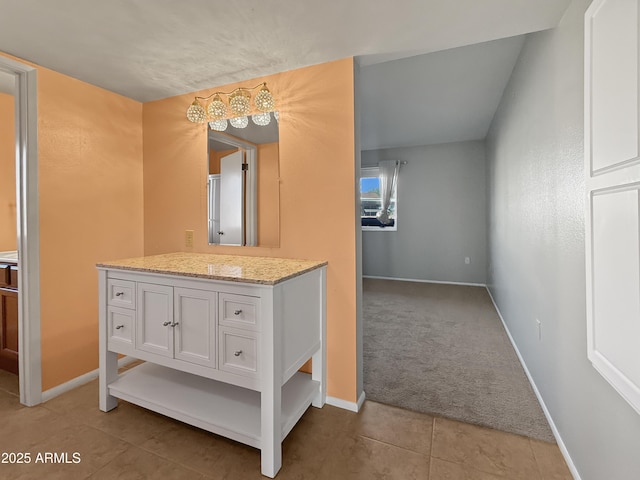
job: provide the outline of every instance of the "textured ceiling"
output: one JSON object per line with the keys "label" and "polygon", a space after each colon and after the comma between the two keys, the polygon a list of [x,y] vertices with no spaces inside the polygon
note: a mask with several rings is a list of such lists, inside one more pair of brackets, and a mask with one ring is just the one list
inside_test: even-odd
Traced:
{"label": "textured ceiling", "polygon": [[362,67],[358,81],[358,92],[361,102],[361,148],[366,150],[404,146],[427,145],[460,141],[484,139],[486,135],[522,47],[525,36],[519,36]]}
{"label": "textured ceiling", "polygon": [[225,0],[113,0],[107,1],[85,0],[0,0],[0,50],[35,63],[141,101],[148,101],[305,66],[357,55],[374,55],[362,59],[363,65],[512,36],[553,27],[557,24],[570,0],[400,0],[391,1],[351,0],[299,1],[283,0]]}

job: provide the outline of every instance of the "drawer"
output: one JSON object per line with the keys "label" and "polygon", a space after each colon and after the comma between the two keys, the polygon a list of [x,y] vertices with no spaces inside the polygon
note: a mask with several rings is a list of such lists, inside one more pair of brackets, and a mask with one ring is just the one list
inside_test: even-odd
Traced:
{"label": "drawer", "polygon": [[219,293],[219,300],[220,310],[219,325],[251,330],[259,330],[260,328],[258,317],[259,304],[260,298],[226,293]]}
{"label": "drawer", "polygon": [[123,343],[129,345],[133,345],[134,339],[133,335],[134,329],[134,323],[135,311],[116,307],[108,307],[108,338],[110,343],[112,342]]}
{"label": "drawer", "polygon": [[116,279],[108,279],[107,283],[108,293],[107,291],[108,305],[124,308],[132,309],[136,309],[136,289],[135,282]]}
{"label": "drawer", "polygon": [[17,289],[18,287],[18,266],[13,264],[10,268],[9,273],[9,282],[10,286]]}
{"label": "drawer", "polygon": [[258,373],[258,347],[257,334],[252,332],[222,328],[220,330],[220,366],[221,370],[247,376],[256,377]]}
{"label": "drawer", "polygon": [[0,265],[0,287],[6,287],[10,285],[11,283],[11,277],[10,273],[12,265],[3,263],[1,264]]}

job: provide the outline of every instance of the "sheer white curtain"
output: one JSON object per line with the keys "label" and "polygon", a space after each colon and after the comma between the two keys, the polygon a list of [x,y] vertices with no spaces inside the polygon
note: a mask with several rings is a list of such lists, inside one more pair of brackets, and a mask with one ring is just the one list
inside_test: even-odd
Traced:
{"label": "sheer white curtain", "polygon": [[389,217],[389,210],[392,194],[397,181],[399,166],[399,162],[394,160],[379,162],[379,175],[380,187],[381,203],[382,207],[380,212],[378,212],[376,216],[379,222],[383,225],[388,225],[392,223],[392,221]]}

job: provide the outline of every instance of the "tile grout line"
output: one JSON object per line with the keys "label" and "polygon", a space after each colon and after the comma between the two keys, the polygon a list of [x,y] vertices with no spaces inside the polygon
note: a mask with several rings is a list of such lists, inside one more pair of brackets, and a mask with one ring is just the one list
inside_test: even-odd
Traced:
{"label": "tile grout line", "polygon": [[[433,446],[435,442],[435,423],[438,418],[448,420],[459,423],[466,423],[456,420],[452,420],[445,417],[434,417],[434,424],[432,440],[432,447],[431,445],[432,452],[430,458],[430,462],[429,475],[431,475],[431,466],[432,464],[431,459],[437,459],[441,461],[461,466],[464,468],[467,467],[478,472],[484,473],[490,475],[496,476],[496,472],[490,472],[476,466],[471,466],[464,463],[457,462],[451,459],[438,457],[433,455]],[[534,480],[541,480],[542,476],[534,454],[534,462],[536,462],[536,467],[538,471],[538,479],[531,479]],[[531,443],[530,445],[531,439],[527,437],[523,437],[528,441],[530,450],[532,450]],[[501,431],[482,426],[478,427],[480,428],[497,431],[501,433]],[[507,432],[502,432],[510,435],[514,435],[521,436]],[[472,424],[466,424],[468,425],[479,426]]]}
{"label": "tile grout line", "polygon": [[[92,429],[124,443],[128,445],[127,449],[131,447],[134,447],[140,450],[151,454],[161,459],[186,469],[208,479],[212,478],[194,469],[189,466],[160,455],[157,453],[142,447],[122,438],[119,437],[110,432],[104,430],[81,419],[78,424]],[[74,418],[68,413],[60,413],[46,406],[46,402],[40,405],[43,408],[54,414],[65,418],[69,417]],[[95,472],[91,473],[89,478],[99,471],[101,470],[114,461],[117,457],[114,458],[97,469]],[[149,438],[155,438],[155,435]],[[107,412],[102,412],[106,414]]]}
{"label": "tile grout line", "polygon": [[[207,479],[211,478],[211,477],[189,466],[177,461],[168,458],[160,455],[159,454],[141,446],[135,446],[143,451],[154,455],[162,459],[184,468],[201,476]],[[146,441],[156,437],[154,436]]]}
{"label": "tile grout line", "polygon": [[430,445],[429,452],[429,467],[427,479],[428,480],[431,478],[432,469],[433,463],[433,451],[435,439],[436,419],[435,415],[434,417],[433,415],[432,426],[432,432]]}
{"label": "tile grout line", "polygon": [[[133,447],[151,454],[161,459],[185,468],[202,476],[204,475],[189,467],[162,456],[156,453],[141,447],[129,441],[119,437],[110,432],[108,432],[94,425],[89,424],[82,420],[79,420],[78,424],[89,428],[123,443],[127,445],[127,447],[125,451]],[[115,457],[90,474],[88,478],[89,478],[103,469],[116,460],[118,456]],[[66,418],[70,416],[68,413],[60,413],[44,406],[44,404],[41,406],[50,412],[61,417]],[[155,438],[154,434],[151,438]]]}
{"label": "tile grout line", "polygon": [[[186,465],[163,456],[157,453],[152,451],[130,442],[130,441],[120,438],[109,432],[102,430],[98,427],[81,422],[82,425],[93,429],[114,439],[122,442],[128,445],[127,450],[132,447],[155,456],[160,459],[186,469],[199,475],[206,478],[212,478]],[[117,456],[100,467],[87,478],[89,478],[116,460]],[[154,434],[151,438],[155,438]]]}
{"label": "tile grout line", "polygon": [[374,442],[385,445],[404,450],[406,451],[422,457],[429,458],[429,456],[415,451],[408,448],[397,445],[387,442],[383,441],[361,434],[357,434],[357,436],[361,437]]}
{"label": "tile grout line", "polygon": [[528,444],[535,462],[537,470],[538,470],[539,478],[542,480],[543,478],[543,473],[534,450],[533,447],[531,443],[531,439],[528,439]]}
{"label": "tile grout line", "polygon": [[1,387],[0,386],[0,391],[3,391],[1,392],[6,393],[14,397],[20,398],[19,394],[16,394],[16,393]]}

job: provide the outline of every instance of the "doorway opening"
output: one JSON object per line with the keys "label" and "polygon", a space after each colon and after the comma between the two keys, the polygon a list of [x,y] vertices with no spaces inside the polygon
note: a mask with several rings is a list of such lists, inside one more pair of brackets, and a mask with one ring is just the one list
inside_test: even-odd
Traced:
{"label": "doorway opening", "polygon": [[[488,235],[486,138],[525,41],[522,35],[374,64],[361,65],[358,76],[361,126],[360,176],[362,293],[362,366],[363,386],[368,400],[553,442],[553,434],[486,289],[488,270]],[[401,165],[394,191],[384,191],[385,175],[378,173],[379,181],[371,184],[369,171],[381,171],[393,163]],[[388,91],[395,92],[387,103]]]}
{"label": "doorway opening", "polygon": [[[0,56],[0,73],[6,80],[6,90],[11,90],[14,98],[15,162],[15,210],[16,234],[15,251],[15,262],[6,262],[7,265],[16,265],[5,270],[9,286],[14,293],[8,302],[3,302],[3,320],[17,310],[17,326],[11,326],[6,339],[12,344],[7,347],[17,347],[17,351],[20,403],[31,406],[41,403],[40,303],[39,217],[37,167],[37,111],[36,68]],[[14,352],[16,348],[7,348]]]}

